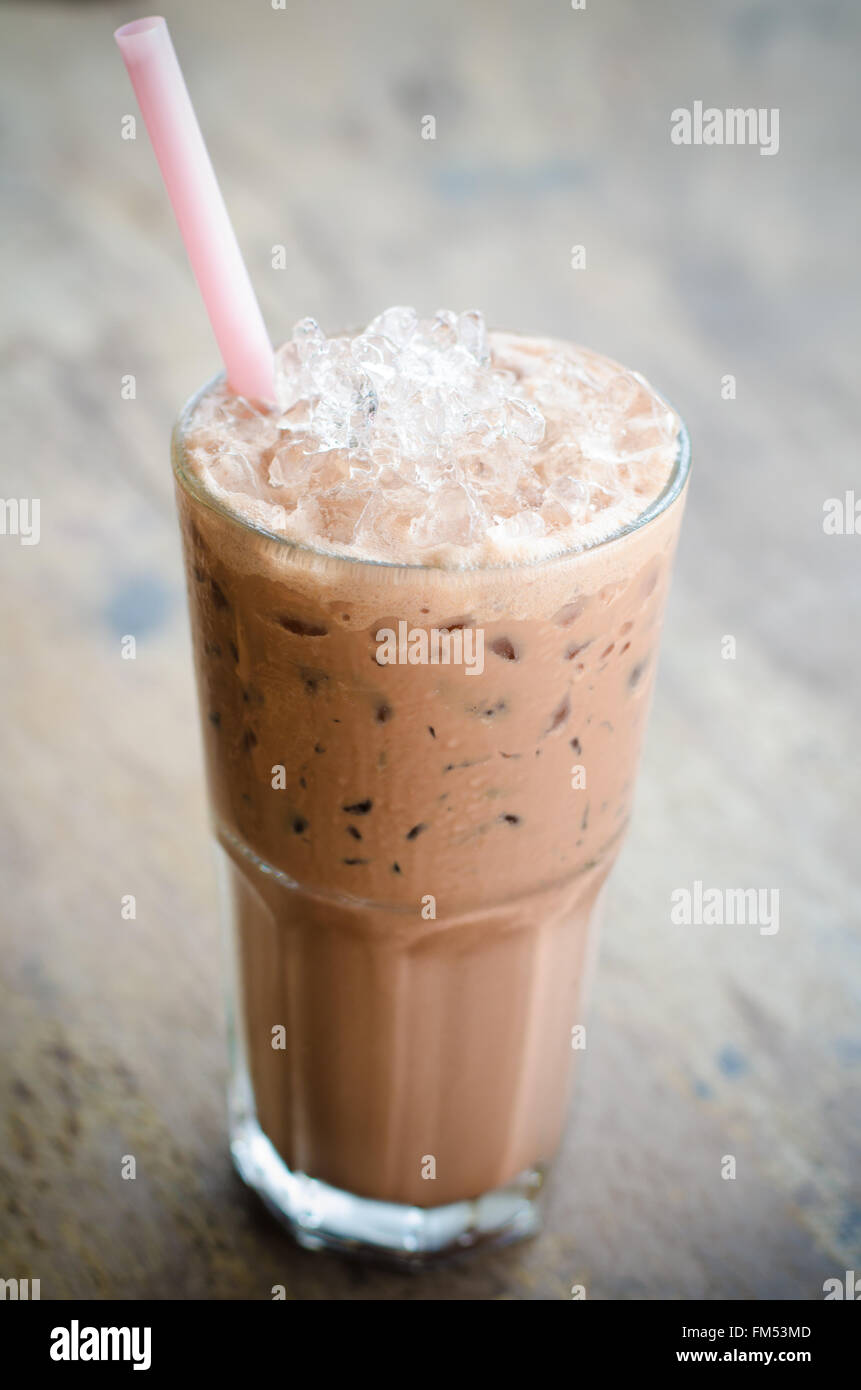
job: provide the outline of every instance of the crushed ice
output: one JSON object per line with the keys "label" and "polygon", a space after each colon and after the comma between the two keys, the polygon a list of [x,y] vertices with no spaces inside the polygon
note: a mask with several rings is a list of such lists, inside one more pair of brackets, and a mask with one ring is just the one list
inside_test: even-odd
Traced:
{"label": "crushed ice", "polygon": [[405,557],[447,547],[469,548],[486,539],[495,549],[544,548],[555,537],[589,526],[600,512],[641,511],[650,461],[673,445],[678,423],[672,411],[637,374],[569,345],[492,334],[491,346],[482,313],[440,311],[431,319],[419,320],[413,308],[390,307],[358,335],[327,338],[313,318],[302,319],[276,357],[278,413],[265,415],[246,402],[239,412],[223,394],[197,436],[209,455],[205,469],[211,485],[262,525],[305,539]]}

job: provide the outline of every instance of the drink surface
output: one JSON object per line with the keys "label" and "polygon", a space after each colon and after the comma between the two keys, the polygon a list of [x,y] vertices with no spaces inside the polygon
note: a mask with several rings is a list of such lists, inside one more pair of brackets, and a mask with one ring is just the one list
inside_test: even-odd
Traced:
{"label": "drink surface", "polygon": [[[511,374],[521,395],[484,412],[498,431],[480,447],[449,396],[426,428],[429,389],[409,395],[423,428],[412,435],[382,389],[370,416],[353,388],[311,400],[296,343],[284,350],[299,378],[274,413],[210,389],[184,418],[176,443],[176,469],[206,753],[216,833],[225,855],[239,960],[239,1028],[260,1125],[289,1168],[358,1195],[426,1207],[477,1197],[549,1158],[558,1144],[600,895],[627,824],[683,498],[681,487],[644,525],[626,530],[665,490],[677,457],[677,418],[639,378],[576,348],[491,334],[492,370]],[[381,658],[380,633],[408,631],[482,636],[482,663]],[[472,529],[452,530],[455,512],[434,510],[442,492],[458,486],[469,504]],[[353,488],[358,516],[341,531],[341,503]],[[480,461],[505,488],[473,487]],[[546,520],[563,494],[567,521],[553,531]],[[579,406],[551,409],[554,393],[568,401],[577,372]],[[402,515],[391,499],[409,487],[413,505]],[[564,492],[564,467],[586,493]],[[286,1050],[272,1049],[274,1028],[285,1029]],[[482,377],[481,347],[466,372]],[[420,543],[439,520],[435,542]],[[469,324],[442,325],[468,335]]]}
{"label": "drink surface", "polygon": [[679,423],[675,414],[642,377],[597,354],[560,341],[486,332],[481,314],[443,312],[421,322],[410,308],[392,308],[352,337],[326,338],[313,320],[302,320],[277,356],[278,407],[270,409],[236,398],[221,384],[199,399],[186,433],[188,466],[222,503],[256,525],[319,550],[361,558],[458,568],[535,561],[594,545],[628,526],[659,496],[671,475],[677,452]]}

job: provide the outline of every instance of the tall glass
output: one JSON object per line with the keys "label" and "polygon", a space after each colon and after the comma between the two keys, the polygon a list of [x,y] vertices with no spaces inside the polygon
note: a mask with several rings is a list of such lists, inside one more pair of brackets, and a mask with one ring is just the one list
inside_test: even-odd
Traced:
{"label": "tall glass", "polygon": [[689,443],[683,430],[673,476],[640,520],[603,543],[542,563],[458,571],[339,558],[279,538],[230,513],[206,491],[187,465],[183,443],[197,396],[176,423],[173,450],[209,783],[230,954],[231,1140],[237,1170],[307,1247],[359,1250],[417,1262],[485,1241],[513,1239],[537,1228],[537,1192],[562,1130],[602,890],[626,829],[689,466]]}

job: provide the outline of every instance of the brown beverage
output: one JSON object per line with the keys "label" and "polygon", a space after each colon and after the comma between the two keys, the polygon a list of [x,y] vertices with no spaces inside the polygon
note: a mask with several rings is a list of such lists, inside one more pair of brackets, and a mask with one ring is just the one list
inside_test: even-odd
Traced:
{"label": "brown beverage", "polygon": [[559,1144],[600,894],[627,825],[688,465],[678,418],[641,379],[598,356],[558,343],[497,334],[485,340],[479,315],[439,315],[427,325],[393,309],[354,338],[327,340],[306,320],[279,356],[281,404],[273,411],[234,398],[217,382],[189,404],[176,432],[175,457],[209,779],[236,962],[232,1118],[237,1166],[307,1244],[374,1249],[414,1258],[533,1228],[538,1177]]}

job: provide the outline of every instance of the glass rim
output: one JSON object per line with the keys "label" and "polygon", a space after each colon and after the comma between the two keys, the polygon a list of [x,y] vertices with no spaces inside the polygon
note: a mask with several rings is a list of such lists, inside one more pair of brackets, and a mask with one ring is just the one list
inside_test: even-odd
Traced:
{"label": "glass rim", "polygon": [[236,525],[289,551],[331,561],[396,570],[458,575],[489,572],[526,571],[569,560],[579,555],[586,555],[618,541],[646,526],[667,511],[683,492],[691,470],[691,451],[690,438],[683,418],[667,398],[650,388],[658,398],[672,409],[679,423],[678,447],[671,474],[661,491],[638,516],[606,537],[544,556],[532,557],[499,564],[479,564],[454,566],[405,561],[395,561],[352,555],[341,551],[323,549],[272,531],[231,509],[207,489],[202,481],[185,466],[185,437],[190,420],[201,399],[225,380],[225,372],[221,370],[188,398],[176,418],[171,433],[171,455],[173,471],[178,483],[197,500]]}

